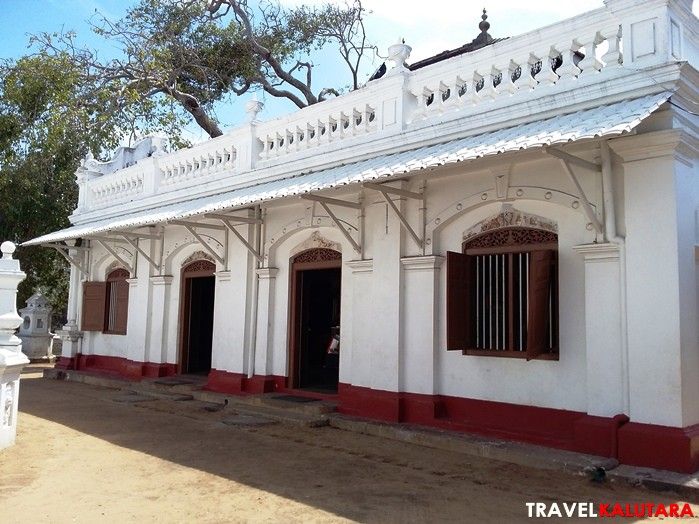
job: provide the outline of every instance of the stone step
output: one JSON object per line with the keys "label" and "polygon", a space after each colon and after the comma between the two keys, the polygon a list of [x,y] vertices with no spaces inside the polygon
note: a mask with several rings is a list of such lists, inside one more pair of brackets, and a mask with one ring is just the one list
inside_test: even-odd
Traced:
{"label": "stone step", "polygon": [[329,425],[327,415],[323,414],[312,414],[273,407],[261,404],[252,404],[244,402],[236,402],[234,401],[227,404],[225,411],[230,413],[231,418],[237,415],[242,415],[252,417],[260,417],[280,422],[286,424],[307,427],[320,427]]}
{"label": "stone step", "polygon": [[268,394],[245,397],[241,397],[241,401],[253,405],[259,405],[312,415],[321,415],[334,412],[338,403],[308,397],[278,393],[268,393]]}
{"label": "stone step", "polygon": [[131,385],[125,386],[122,385],[121,389],[125,391],[142,394],[165,400],[180,401],[190,401],[194,398],[192,394],[173,391],[169,391],[165,389],[154,388],[148,385],[143,385],[143,383],[136,383]]}

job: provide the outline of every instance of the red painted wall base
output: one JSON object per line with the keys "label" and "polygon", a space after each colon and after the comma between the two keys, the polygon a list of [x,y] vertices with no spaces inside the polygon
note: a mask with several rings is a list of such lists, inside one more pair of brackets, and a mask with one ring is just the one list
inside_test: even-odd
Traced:
{"label": "red painted wall base", "polygon": [[[355,416],[392,422],[404,422],[531,443],[608,457],[616,457],[621,463],[688,473],[699,471],[699,425],[683,428],[677,428],[630,422],[627,416],[603,417],[592,416],[579,412],[439,395],[391,392],[345,384],[338,384],[339,412]],[[146,377],[159,377],[177,374],[176,364],[144,363],[121,358],[96,355],[79,355],[73,358],[60,357],[54,367],[66,370],[82,370],[137,380]],[[287,390],[287,377],[272,375],[247,377],[243,374],[213,369],[209,375],[205,389],[226,394],[258,394]]]}
{"label": "red painted wall base", "polygon": [[689,473],[699,470],[699,425],[686,428],[675,428],[629,422],[627,415],[618,415],[612,418],[591,416],[586,413],[455,397],[383,391],[346,384],[339,384],[339,412],[351,415],[394,422],[405,422],[525,442],[596,455],[617,458],[621,463]]}
{"label": "red painted wall base", "polygon": [[250,378],[243,374],[230,372],[222,370],[212,369],[208,376],[207,384],[205,385],[205,389],[221,393],[234,394],[259,394],[272,392],[284,388],[279,385],[285,383],[285,377],[280,377],[272,375],[255,375]]}
{"label": "red painted wall base", "polygon": [[174,375],[177,371],[177,365],[168,363],[155,363],[134,361],[120,357],[116,357],[97,355],[87,355],[79,354],[75,357],[60,357],[55,365],[56,369],[73,370],[79,370],[109,375],[114,375],[134,380],[139,380],[144,377],[149,378],[154,378]]}

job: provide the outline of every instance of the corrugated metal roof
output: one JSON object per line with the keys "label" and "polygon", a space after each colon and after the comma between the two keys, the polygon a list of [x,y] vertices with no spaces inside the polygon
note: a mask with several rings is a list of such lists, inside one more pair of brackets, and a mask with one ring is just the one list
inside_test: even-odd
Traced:
{"label": "corrugated metal roof", "polygon": [[232,209],[276,199],[295,196],[342,186],[401,175],[427,168],[509,152],[571,142],[579,140],[619,135],[631,131],[670,97],[670,93],[665,92],[532,122],[514,127],[387,155],[382,155],[362,161],[232,190],[214,195],[166,205],[159,208],[71,227],[33,239],[22,245],[34,245],[71,239],[109,231],[130,229],[227,209]]}

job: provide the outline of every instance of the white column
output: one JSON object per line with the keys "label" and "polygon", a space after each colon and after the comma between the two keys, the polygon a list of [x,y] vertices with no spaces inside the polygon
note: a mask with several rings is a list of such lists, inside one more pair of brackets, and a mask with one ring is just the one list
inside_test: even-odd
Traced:
{"label": "white column", "polygon": [[[361,349],[370,353],[369,358],[371,375],[369,384],[361,384],[375,389],[395,392],[399,391],[401,332],[400,323],[401,297],[402,293],[400,263],[404,234],[399,218],[391,211],[386,215],[386,203],[372,205],[367,211],[369,223],[373,225],[373,276],[372,307],[373,321],[367,328],[372,329],[372,344]],[[405,200],[395,201],[401,211],[405,209]]]}
{"label": "white column", "polygon": [[404,272],[403,283],[404,292],[402,299],[403,304],[401,322],[402,341],[401,354],[401,375],[400,384],[401,390],[414,393],[435,394],[435,360],[438,349],[438,328],[437,317],[438,307],[439,271],[444,259],[440,256],[419,256],[402,258],[401,263]]}
{"label": "white column", "polygon": [[0,259],[0,449],[13,445],[15,441],[16,435],[20,375],[22,368],[30,362],[21,351],[21,340],[13,334],[15,330],[22,322],[21,317],[17,314],[16,307],[17,286],[27,275],[21,271],[18,261],[11,258],[16,246],[10,242],[3,242],[0,248],[2,255]]}
{"label": "white column", "polygon": [[149,298],[149,284],[146,278],[131,278],[126,280],[129,284],[129,299],[126,338],[127,338],[127,358],[132,361],[137,362],[147,362],[146,352],[149,345],[147,334],[148,321],[152,310]]}
{"label": "white column", "polygon": [[[683,353],[682,326],[684,313],[681,307],[681,298],[686,292],[686,286],[691,285],[680,271],[688,265],[682,259],[690,254],[680,232],[687,229],[681,222],[688,219],[681,216],[679,202],[687,196],[678,193],[678,169],[685,161],[681,154],[683,135],[679,130],[665,130],[610,140],[610,146],[624,161],[624,218],[626,238],[626,264],[629,371],[630,419],[635,422],[683,428],[688,408],[699,401],[682,394],[690,384],[683,384]],[[697,382],[692,372],[692,382]],[[696,346],[690,350],[696,353]]]}
{"label": "white column", "polygon": [[173,276],[170,275],[150,276],[151,292],[151,315],[149,344],[147,356],[147,361],[155,363],[167,363],[167,346],[169,307]]}
{"label": "white column", "polygon": [[371,368],[370,353],[374,343],[372,339],[373,331],[368,327],[373,325],[374,313],[372,308],[373,300],[373,260],[355,260],[345,263],[351,272],[349,276],[351,280],[351,302],[347,310],[351,311],[351,323],[347,326],[346,315],[342,315],[339,378],[340,383],[367,386],[372,382],[369,374]]}
{"label": "white column", "polygon": [[[81,345],[83,334],[80,330],[78,322],[81,293],[81,272],[71,263],[70,268],[69,292],[67,308],[67,321],[62,330],[58,330],[57,333],[62,340],[62,344],[61,357],[56,367],[61,368],[73,368],[76,357],[81,351]],[[69,250],[70,255],[83,260],[83,252],[76,250]],[[75,241],[69,241],[65,243],[74,245]]]}
{"label": "white column", "polygon": [[575,245],[574,250],[584,257],[585,265],[585,307],[587,380],[586,378],[588,414],[605,417],[612,417],[627,411],[626,393],[628,386],[628,371],[622,333],[622,327],[626,318],[622,318],[621,295],[621,285],[620,248],[616,243]]}
{"label": "white column", "polygon": [[256,341],[255,348],[254,369],[248,370],[249,377],[253,374],[265,376],[273,374],[272,349],[272,339],[271,335],[272,323],[272,314],[274,307],[274,287],[278,268],[261,268],[256,270],[259,281]]}

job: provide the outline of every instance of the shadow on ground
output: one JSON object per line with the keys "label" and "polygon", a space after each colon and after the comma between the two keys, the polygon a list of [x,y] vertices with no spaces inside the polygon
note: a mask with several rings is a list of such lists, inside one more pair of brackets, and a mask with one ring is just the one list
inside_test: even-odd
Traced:
{"label": "shadow on ground", "polygon": [[[20,431],[17,447],[39,445],[35,439],[56,439],[51,448],[55,468],[75,468],[63,485],[57,483],[58,493],[70,492],[75,496],[95,490],[108,507],[110,492],[104,485],[112,485],[115,498],[139,489],[143,498],[151,497],[149,512],[156,511],[155,504],[185,504],[196,512],[198,504],[206,504],[208,520],[248,520],[250,508],[259,508],[260,520],[349,520],[383,522],[430,522],[434,521],[507,522],[527,520],[525,501],[657,502],[674,503],[672,494],[662,494],[635,489],[623,484],[593,484],[587,479],[556,472],[529,469],[476,457],[341,431],[327,427],[313,429],[274,425],[246,428],[227,426],[196,402],[159,401],[134,403],[115,402],[121,391],[82,384],[44,379],[33,368],[24,372],[20,393]],[[109,475],[100,486],[85,484],[85,479],[96,478]],[[124,449],[147,455],[130,454],[120,457]],[[30,482],[36,482],[44,472],[38,471]],[[12,489],[1,489],[0,496],[12,493]],[[45,430],[46,436],[33,434]]]}

